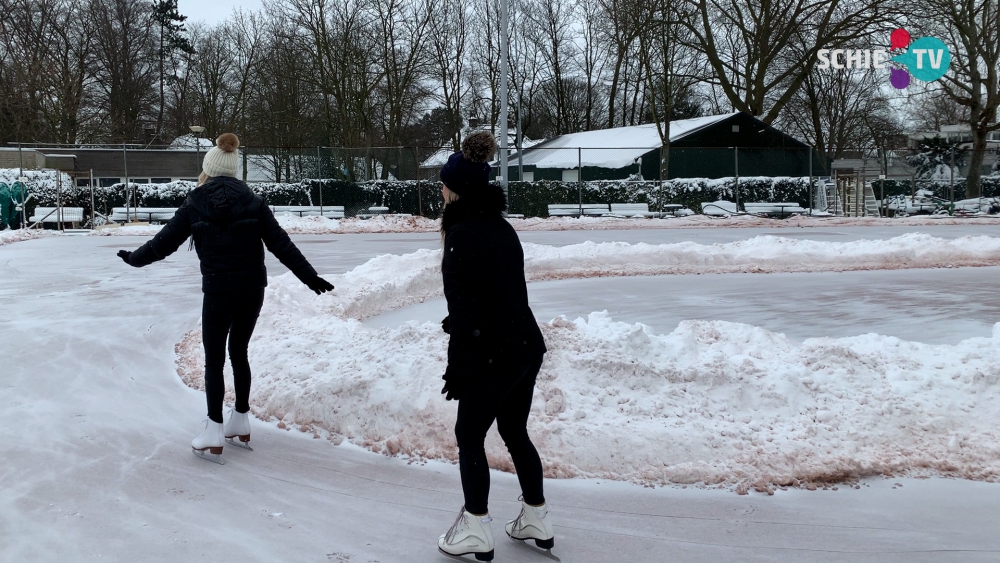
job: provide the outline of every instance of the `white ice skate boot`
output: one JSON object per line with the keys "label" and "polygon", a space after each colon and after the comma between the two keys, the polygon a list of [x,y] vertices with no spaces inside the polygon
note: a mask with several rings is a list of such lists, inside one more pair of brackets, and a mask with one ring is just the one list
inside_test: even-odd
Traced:
{"label": "white ice skate boot", "polygon": [[205,428],[192,442],[192,449],[194,454],[204,459],[220,464],[225,464],[221,457],[224,443],[223,432],[223,424],[214,422],[210,419],[206,421]]}
{"label": "white ice skate boot", "polygon": [[[225,423],[224,434],[227,443],[239,447],[252,451],[253,450],[250,446],[250,428],[249,413],[240,413],[232,409],[229,420]],[[238,437],[238,441],[233,439]]]}
{"label": "white ice skate boot", "polygon": [[539,548],[550,550],[554,545],[554,536],[552,522],[547,505],[536,507],[529,505],[522,500],[522,510],[518,517],[505,525],[506,532],[512,539],[523,541],[533,539]]}
{"label": "white ice skate boot", "polygon": [[494,557],[494,542],[490,525],[491,519],[488,514],[480,517],[467,512],[464,507],[449,531],[440,537],[438,542],[439,550],[447,555],[458,556],[473,554],[478,561],[492,561]]}

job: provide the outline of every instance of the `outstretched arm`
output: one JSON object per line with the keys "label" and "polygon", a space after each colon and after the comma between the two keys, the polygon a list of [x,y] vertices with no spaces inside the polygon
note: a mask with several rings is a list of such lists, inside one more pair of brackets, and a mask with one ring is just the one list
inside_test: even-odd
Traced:
{"label": "outstretched arm", "polygon": [[260,217],[261,237],[267,249],[301,281],[318,294],[334,289],[333,285],[321,278],[295,245],[284,230],[278,223],[271,210],[267,205],[262,205]]}
{"label": "outstretched arm", "polygon": [[175,213],[168,223],[149,241],[133,252],[119,251],[118,255],[131,265],[135,267],[142,267],[165,258],[177,250],[191,234],[191,227],[188,207],[186,201]]}

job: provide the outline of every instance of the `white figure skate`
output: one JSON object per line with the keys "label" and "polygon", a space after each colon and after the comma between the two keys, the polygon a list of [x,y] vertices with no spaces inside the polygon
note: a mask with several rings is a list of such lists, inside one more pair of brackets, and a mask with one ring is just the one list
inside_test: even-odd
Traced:
{"label": "white figure skate", "polygon": [[[224,434],[227,443],[238,447],[253,451],[253,449],[250,445],[250,428],[249,413],[239,413],[233,409],[231,411],[229,420],[225,423]],[[238,437],[238,441],[233,439]]]}
{"label": "white figure skate", "polygon": [[538,547],[550,551],[554,545],[554,537],[553,528],[547,505],[544,504],[538,507],[530,506],[522,500],[522,510],[518,517],[506,524],[505,531],[511,539],[522,541],[533,540]]}
{"label": "white figure skate", "polygon": [[463,508],[455,522],[445,535],[440,536],[438,543],[439,549],[444,554],[455,557],[472,554],[480,561],[492,561],[494,557],[494,542],[490,525],[491,519],[488,514],[482,517],[476,516],[467,511]]}
{"label": "white figure skate", "polygon": [[192,450],[195,455],[202,458],[222,465],[225,463],[221,456],[224,442],[223,435],[223,424],[214,422],[210,419],[206,421],[205,428],[192,442]]}

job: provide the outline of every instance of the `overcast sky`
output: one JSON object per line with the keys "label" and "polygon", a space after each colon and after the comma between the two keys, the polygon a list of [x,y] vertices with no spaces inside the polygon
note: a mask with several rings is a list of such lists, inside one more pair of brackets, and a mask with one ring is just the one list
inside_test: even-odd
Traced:
{"label": "overcast sky", "polygon": [[232,12],[235,7],[241,7],[247,10],[259,10],[262,6],[262,0],[247,0],[243,1],[229,0],[178,0],[179,13],[188,16],[187,22],[203,21],[209,24],[215,24],[227,18]]}

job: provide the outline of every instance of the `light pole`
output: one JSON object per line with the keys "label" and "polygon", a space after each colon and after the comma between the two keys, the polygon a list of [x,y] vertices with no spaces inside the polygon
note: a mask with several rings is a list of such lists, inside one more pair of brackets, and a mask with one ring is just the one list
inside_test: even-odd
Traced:
{"label": "light pole", "polygon": [[200,174],[201,163],[200,156],[200,141],[201,135],[205,129],[205,127],[197,125],[189,126],[190,131],[196,135],[195,139],[196,143],[196,150],[197,168],[199,171],[199,176]]}
{"label": "light pole", "polygon": [[500,122],[500,150],[501,184],[505,197],[509,202],[508,185],[508,178],[509,174],[508,165],[509,132],[508,127],[508,78],[509,74],[508,51],[508,29],[509,25],[508,16],[508,0],[500,0],[501,21],[500,58],[501,83],[500,88],[501,103]]}

